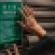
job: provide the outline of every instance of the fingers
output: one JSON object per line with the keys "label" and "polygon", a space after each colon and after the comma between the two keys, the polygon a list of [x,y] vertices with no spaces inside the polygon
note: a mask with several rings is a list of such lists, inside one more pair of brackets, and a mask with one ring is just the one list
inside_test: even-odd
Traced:
{"label": "fingers", "polygon": [[26,16],[32,15],[33,13],[32,8],[28,7],[29,6],[25,6],[22,8],[24,13],[25,13]]}
{"label": "fingers", "polygon": [[21,10],[20,10],[24,17],[26,17],[30,15],[33,15],[33,9],[27,6],[23,6]]}
{"label": "fingers", "polygon": [[16,45],[15,43],[14,45],[14,49],[15,55],[20,55],[20,54]]}
{"label": "fingers", "polygon": [[21,21],[17,21],[17,22],[21,27],[25,28],[26,27],[24,23]]}
{"label": "fingers", "polygon": [[[18,48],[15,43],[14,45],[13,43],[14,53],[16,55],[20,55],[19,50],[18,52]],[[7,55],[12,55],[12,51],[9,50],[11,49],[6,49]]]}
{"label": "fingers", "polygon": [[12,51],[11,53],[10,49],[6,49],[6,51],[8,55],[12,55]]}
{"label": "fingers", "polygon": [[24,18],[26,18],[26,16],[22,9],[18,10],[20,11]]}

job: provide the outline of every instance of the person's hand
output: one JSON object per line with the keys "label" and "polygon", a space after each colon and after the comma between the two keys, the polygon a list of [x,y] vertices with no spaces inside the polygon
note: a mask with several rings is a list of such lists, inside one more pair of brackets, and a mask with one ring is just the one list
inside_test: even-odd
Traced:
{"label": "person's hand", "polygon": [[[19,49],[18,48],[16,44],[13,44],[14,52],[14,55],[20,55]],[[7,54],[9,55],[13,55],[13,54],[12,50],[11,52],[10,49],[6,49]]]}
{"label": "person's hand", "polygon": [[28,32],[32,32],[32,31],[36,33],[36,35],[43,36],[47,33],[46,32],[42,27],[42,25],[41,27],[39,23],[37,23],[37,20],[36,22],[35,17],[33,13],[33,9],[27,6],[23,6],[21,10],[20,10],[24,18],[22,21],[17,21],[17,22],[22,28],[23,26],[23,30],[24,29]]}

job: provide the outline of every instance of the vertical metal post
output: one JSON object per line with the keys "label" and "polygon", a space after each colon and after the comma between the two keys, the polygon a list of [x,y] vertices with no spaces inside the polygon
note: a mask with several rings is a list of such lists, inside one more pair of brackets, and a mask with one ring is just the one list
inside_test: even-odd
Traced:
{"label": "vertical metal post", "polygon": [[[21,54],[25,55],[26,51],[25,48],[26,50],[26,46],[25,43],[26,45],[25,39],[26,35],[25,37],[24,31],[23,29],[23,33],[22,42],[23,49],[22,47],[23,53]],[[22,6],[28,5],[26,4],[27,2],[27,0],[22,0]],[[25,18],[24,17],[24,19],[25,19]]]}

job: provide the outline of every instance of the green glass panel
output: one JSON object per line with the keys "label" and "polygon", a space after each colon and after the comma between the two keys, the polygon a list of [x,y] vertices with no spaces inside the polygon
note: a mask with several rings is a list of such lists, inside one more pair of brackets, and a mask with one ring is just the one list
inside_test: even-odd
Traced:
{"label": "green glass panel", "polygon": [[19,11],[20,7],[21,9],[21,2],[0,2],[0,44],[8,43],[13,42],[17,40],[21,40],[21,36],[22,32],[21,28],[16,25],[16,21],[19,20],[21,20],[22,17],[20,12]]}

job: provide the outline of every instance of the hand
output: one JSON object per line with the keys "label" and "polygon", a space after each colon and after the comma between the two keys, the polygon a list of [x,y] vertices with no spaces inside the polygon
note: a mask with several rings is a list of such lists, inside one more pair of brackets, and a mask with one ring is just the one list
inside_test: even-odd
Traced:
{"label": "hand", "polygon": [[44,27],[40,26],[39,22],[38,24],[37,21],[36,22],[35,17],[33,13],[33,9],[27,6],[23,6],[21,10],[20,10],[24,18],[22,21],[18,21],[17,23],[27,31],[29,32],[33,32],[32,31],[36,33],[36,35],[43,36],[47,33],[46,32],[43,28]]}
{"label": "hand", "polygon": [[[13,45],[14,49],[14,53],[16,54],[13,55],[18,55],[20,55],[20,53],[18,47],[17,48],[16,44]],[[6,49],[6,51],[8,55],[12,55],[14,54],[11,53],[13,52],[9,50],[11,49]]]}

